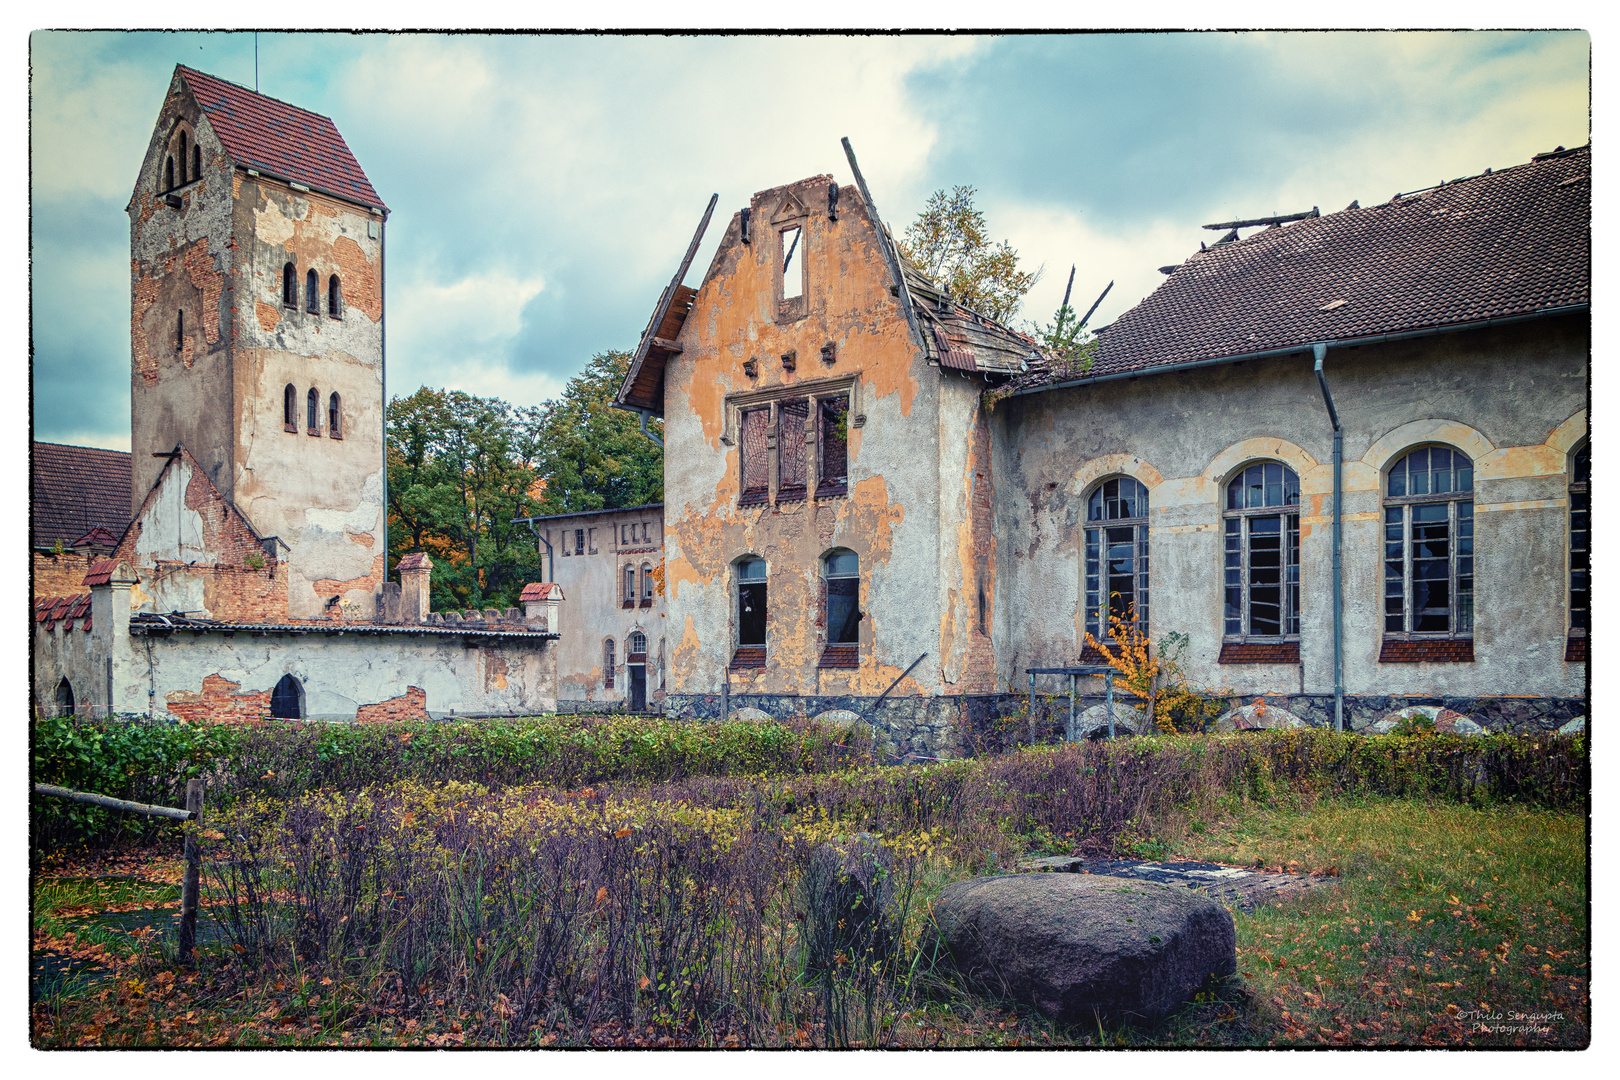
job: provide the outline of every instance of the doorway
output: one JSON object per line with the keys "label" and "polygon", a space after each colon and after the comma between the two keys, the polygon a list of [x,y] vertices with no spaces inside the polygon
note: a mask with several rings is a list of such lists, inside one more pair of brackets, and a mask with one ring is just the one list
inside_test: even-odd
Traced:
{"label": "doorway", "polygon": [[630,711],[634,713],[642,713],[646,711],[646,668],[644,664],[627,665],[630,687]]}

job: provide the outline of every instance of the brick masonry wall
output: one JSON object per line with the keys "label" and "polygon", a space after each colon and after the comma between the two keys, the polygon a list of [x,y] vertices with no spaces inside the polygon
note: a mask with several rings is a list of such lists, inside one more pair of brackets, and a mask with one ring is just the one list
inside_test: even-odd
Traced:
{"label": "brick masonry wall", "polygon": [[422,688],[410,686],[405,694],[379,703],[360,706],[355,721],[361,724],[383,723],[404,720],[425,720],[429,718],[426,706],[426,694]]}
{"label": "brick masonry wall", "polygon": [[32,597],[75,595],[87,591],[82,582],[96,558],[88,554],[70,551],[59,554],[36,551],[32,553],[33,585]]}
{"label": "brick masonry wall", "polygon": [[237,725],[256,722],[269,715],[271,691],[240,693],[240,683],[231,682],[216,673],[204,677],[201,692],[174,691],[167,694],[167,709],[186,723],[215,723]]}

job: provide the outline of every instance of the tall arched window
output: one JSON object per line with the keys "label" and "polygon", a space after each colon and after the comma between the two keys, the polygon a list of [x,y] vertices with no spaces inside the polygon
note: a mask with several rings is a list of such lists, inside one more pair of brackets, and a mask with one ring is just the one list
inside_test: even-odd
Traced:
{"label": "tall arched window", "polygon": [[298,412],[297,392],[293,384],[287,384],[284,390],[284,430],[288,432],[296,432]]}
{"label": "tall arched window", "polygon": [[1385,636],[1471,637],[1473,630],[1473,475],[1471,458],[1447,446],[1417,448],[1398,461],[1388,474],[1385,507]]}
{"label": "tall arched window", "polygon": [[634,605],[636,598],[635,571],[633,564],[625,564],[623,568],[623,607],[628,608]]}
{"label": "tall arched window", "polygon": [[1277,461],[1252,464],[1233,477],[1228,484],[1224,515],[1225,635],[1228,640],[1296,638],[1299,633],[1300,604],[1299,573],[1299,482],[1296,472]]}
{"label": "tall arched window", "polygon": [[1572,457],[1569,491],[1570,525],[1570,627],[1572,634],[1585,635],[1589,629],[1590,499],[1590,461],[1589,444],[1584,444]]}
{"label": "tall arched window", "polygon": [[733,659],[733,667],[763,667],[765,662],[767,621],[767,565],[764,559],[753,556],[746,556],[734,563],[737,640],[737,650]]}
{"label": "tall arched window", "polygon": [[862,616],[858,605],[859,579],[859,559],[855,553],[846,549],[835,549],[822,556],[822,601],[825,631],[825,644],[818,667],[856,666],[859,622]]}
{"label": "tall arched window", "polygon": [[1149,564],[1148,497],[1146,487],[1131,477],[1117,477],[1105,481],[1092,492],[1087,503],[1085,542],[1086,631],[1096,640],[1108,644],[1109,617],[1117,617],[1146,634],[1149,623]]}
{"label": "tall arched window", "polygon": [[338,393],[334,392],[328,398],[328,434],[331,439],[343,439],[342,424],[341,401]]}
{"label": "tall arched window", "polygon": [[178,142],[179,153],[178,154],[180,177],[182,185],[190,179],[186,174],[186,168],[188,161],[188,141],[186,132],[182,129],[179,133]]}
{"label": "tall arched window", "polygon": [[58,716],[66,716],[73,715],[76,707],[72,687],[68,680],[64,677],[58,685],[55,692],[55,702]]}
{"label": "tall arched window", "polygon": [[200,144],[193,143],[191,154],[191,179],[194,180],[200,179],[201,171]]}
{"label": "tall arched window", "polygon": [[318,313],[319,309],[318,294],[318,276],[312,267],[307,272],[306,277],[305,300],[305,308],[308,313]]}
{"label": "tall arched window", "polygon": [[640,569],[641,591],[641,606],[649,608],[652,604],[654,593],[654,584],[651,563],[643,563]]}
{"label": "tall arched window", "polygon": [[304,715],[304,689],[300,681],[287,673],[278,682],[272,691],[270,714],[273,718],[292,719],[302,719]]}
{"label": "tall arched window", "polygon": [[603,640],[603,688],[611,690],[615,684],[615,641],[610,637]]}
{"label": "tall arched window", "polygon": [[177,311],[175,350],[177,355],[183,353],[184,337],[184,309]]}
{"label": "tall arched window", "polygon": [[309,435],[319,435],[320,394],[316,388],[311,387],[307,394],[307,409],[306,428]]}
{"label": "tall arched window", "polygon": [[328,286],[328,313],[331,318],[342,319],[342,301],[340,281],[338,275],[334,274],[329,277]]}
{"label": "tall arched window", "polygon": [[297,302],[296,279],[296,272],[294,264],[289,261],[284,265],[282,280],[282,302],[285,307],[296,307]]}
{"label": "tall arched window", "polygon": [[166,156],[164,177],[165,183],[165,190],[171,190],[176,187],[175,180],[175,176],[174,159],[172,155]]}

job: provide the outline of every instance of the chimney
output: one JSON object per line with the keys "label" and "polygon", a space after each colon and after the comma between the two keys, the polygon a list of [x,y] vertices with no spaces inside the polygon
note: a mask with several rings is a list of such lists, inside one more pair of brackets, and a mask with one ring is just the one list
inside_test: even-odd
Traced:
{"label": "chimney", "polygon": [[403,557],[397,567],[401,582],[399,617],[400,623],[409,624],[425,622],[431,608],[430,593],[430,580],[433,563],[425,552],[414,552]]}
{"label": "chimney", "polygon": [[560,585],[554,582],[526,584],[520,597],[524,609],[524,619],[530,630],[554,633],[560,633],[560,609],[564,598]]}

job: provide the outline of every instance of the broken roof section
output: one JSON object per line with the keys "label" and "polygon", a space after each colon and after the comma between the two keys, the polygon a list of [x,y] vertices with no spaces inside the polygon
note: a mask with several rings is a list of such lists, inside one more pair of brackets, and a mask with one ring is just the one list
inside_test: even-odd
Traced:
{"label": "broken roof section", "polygon": [[331,119],[179,64],[175,71],[192,93],[216,134],[236,164],[257,170],[275,179],[297,182],[313,189],[366,207],[387,210]]}
{"label": "broken roof section", "polygon": [[[1590,148],[1540,154],[1528,164],[1454,181],[1372,206],[1281,224],[1189,256],[1152,295],[1100,332],[1096,360],[1086,378],[1262,353],[1303,349],[1316,342],[1348,344],[1388,334],[1466,327],[1488,321],[1590,304]],[[1032,373],[1020,389],[1036,389],[1051,376]]]}

